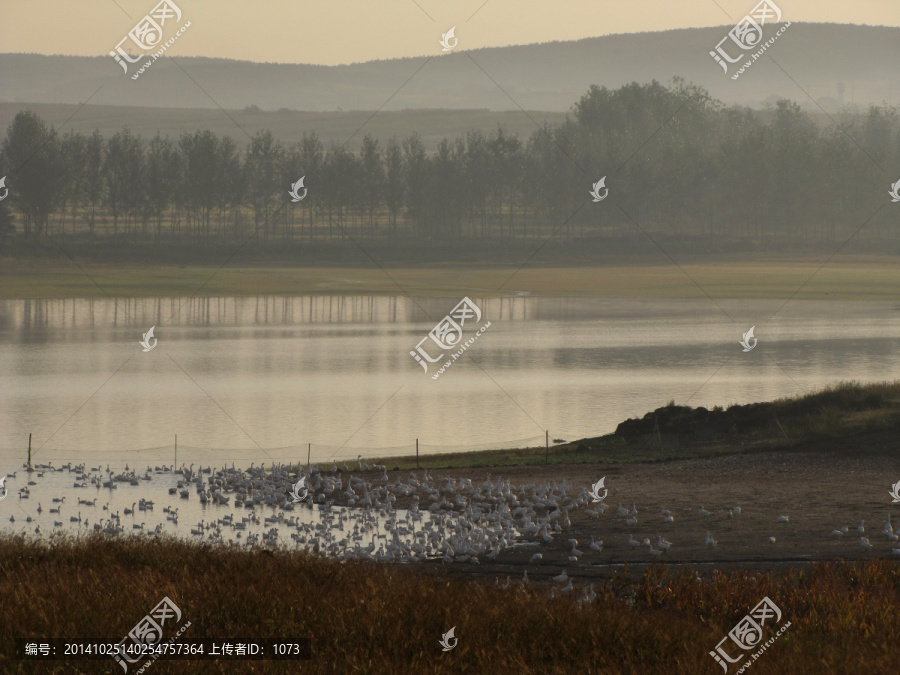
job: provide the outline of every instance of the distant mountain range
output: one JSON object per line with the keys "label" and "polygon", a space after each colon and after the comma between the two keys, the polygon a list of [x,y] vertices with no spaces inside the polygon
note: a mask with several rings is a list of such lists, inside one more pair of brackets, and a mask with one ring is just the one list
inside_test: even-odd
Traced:
{"label": "distant mountain range", "polygon": [[794,23],[741,78],[733,82],[709,54],[732,26],[607,36],[574,41],[466,50],[463,43],[451,54],[388,60],[338,66],[260,63],[198,57],[163,58],[137,80],[132,80],[111,57],[50,56],[29,54],[0,54],[0,100],[9,103],[80,103],[96,92],[90,103],[96,105],[242,109],[252,105],[264,110],[397,110],[421,108],[566,111],[593,84],[615,88],[630,82],[668,81],[675,75],[704,87],[726,103],[759,107],[774,97],[785,97],[809,105],[804,88],[826,109],[834,110],[842,103],[900,103],[900,28],[856,25]]}

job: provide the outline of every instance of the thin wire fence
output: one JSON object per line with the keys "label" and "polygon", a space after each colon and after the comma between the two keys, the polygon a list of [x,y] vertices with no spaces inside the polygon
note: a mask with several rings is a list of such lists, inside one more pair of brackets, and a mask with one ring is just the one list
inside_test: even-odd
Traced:
{"label": "thin wire fence", "polygon": [[[282,463],[299,463],[305,466],[308,462],[329,468],[335,462],[341,469],[345,464],[350,469],[355,468],[358,457],[367,462],[373,459],[416,455],[417,443],[413,438],[409,444],[403,445],[371,447],[343,446],[315,443],[307,443],[275,448],[217,448],[179,444],[133,449],[94,450],[79,452],[63,448],[43,448],[39,456],[33,460],[34,465],[54,463],[56,467],[71,462],[76,464],[85,463],[92,466],[98,464],[129,464],[130,468],[142,470],[146,466],[170,466],[194,463],[215,465],[237,463],[247,464],[256,463],[270,464],[273,460]],[[458,453],[492,450],[545,447],[548,442],[551,446],[563,441],[572,441],[584,436],[567,432],[555,431],[544,435],[466,445],[418,443],[419,457]],[[24,466],[27,462],[27,448],[8,448],[0,448],[0,457]]]}

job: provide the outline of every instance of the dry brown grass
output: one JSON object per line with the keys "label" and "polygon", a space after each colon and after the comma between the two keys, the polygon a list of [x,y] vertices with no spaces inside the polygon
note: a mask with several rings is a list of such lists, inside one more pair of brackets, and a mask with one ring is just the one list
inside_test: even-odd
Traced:
{"label": "dry brown grass", "polygon": [[[230,673],[234,672],[411,673],[507,672],[528,673],[721,673],[708,653],[730,628],[766,595],[778,604],[792,626],[752,667],[752,673],[887,673],[900,668],[900,612],[900,566],[891,560],[825,564],[771,573],[732,572],[696,582],[690,570],[675,572],[656,566],[635,582],[623,574],[597,588],[598,600],[582,607],[566,594],[550,598],[547,588],[513,586],[505,590],[478,581],[445,578],[438,565],[413,567],[334,562],[304,555],[238,551],[170,540],[144,542],[93,537],[78,541],[62,540],[50,545],[13,539],[0,540],[0,672],[120,672],[112,661],[57,662],[58,669],[34,670],[11,658],[14,637],[99,637],[118,640],[166,594],[174,600],[193,624],[184,637],[248,638],[253,637],[312,638],[313,661],[280,662],[268,661],[221,662],[158,660],[151,672]],[[454,625],[459,646],[443,654],[437,640]]]}

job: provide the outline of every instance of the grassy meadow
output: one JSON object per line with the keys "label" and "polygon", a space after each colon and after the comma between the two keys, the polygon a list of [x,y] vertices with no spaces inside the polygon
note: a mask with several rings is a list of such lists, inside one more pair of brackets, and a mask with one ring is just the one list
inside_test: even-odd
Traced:
{"label": "grassy meadow", "polygon": [[789,299],[795,292],[798,300],[894,300],[900,283],[900,264],[892,257],[846,257],[829,261],[816,258],[786,259],[774,262],[755,262],[746,260],[685,262],[679,266],[641,262],[591,267],[529,264],[525,266],[479,264],[423,267],[405,266],[365,267],[262,265],[221,266],[145,264],[100,264],[67,259],[41,260],[0,260],[0,299],[120,297],[245,296],[268,295],[344,294],[432,296],[451,297],[470,294],[479,297],[504,297],[524,293],[551,296],[674,298],[759,299]]}

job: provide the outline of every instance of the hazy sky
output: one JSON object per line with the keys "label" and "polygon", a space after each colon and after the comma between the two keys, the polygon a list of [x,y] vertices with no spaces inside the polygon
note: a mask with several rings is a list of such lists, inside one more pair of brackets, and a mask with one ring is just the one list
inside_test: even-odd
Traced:
{"label": "hazy sky", "polygon": [[[750,11],[757,0],[499,0],[223,0],[174,0],[193,25],[171,50],[172,55],[197,55],[272,62],[334,64],[440,53],[439,39],[451,26],[456,26],[458,49],[576,39],[611,34],[733,24]],[[0,0],[0,51],[56,54],[105,55],[159,0]],[[774,0],[783,11],[783,20],[900,26],[900,0]]]}

